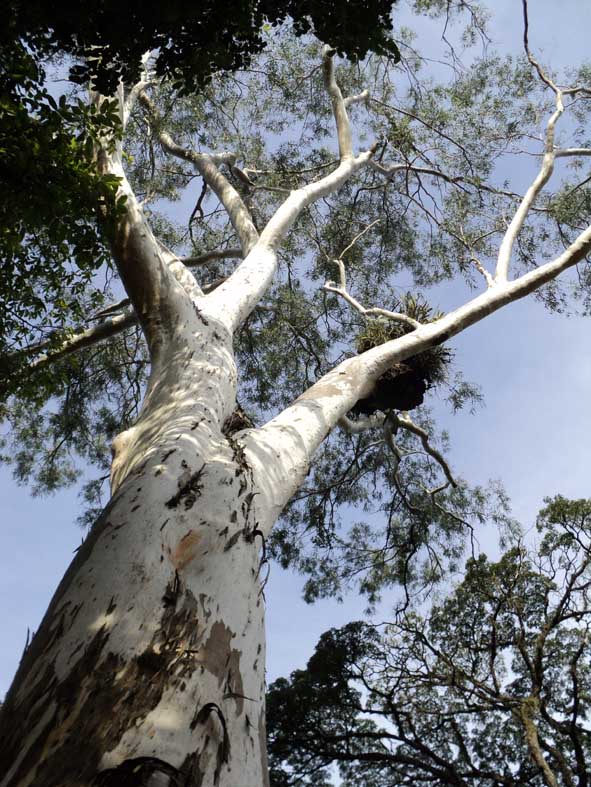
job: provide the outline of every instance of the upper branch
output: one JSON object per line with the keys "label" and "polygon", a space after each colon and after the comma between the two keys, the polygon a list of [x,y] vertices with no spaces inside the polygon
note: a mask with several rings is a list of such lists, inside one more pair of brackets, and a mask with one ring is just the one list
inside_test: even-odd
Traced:
{"label": "upper branch", "polygon": [[[330,97],[337,130],[340,159],[349,158],[353,156],[353,147],[351,130],[347,110],[347,105],[335,77],[334,61],[333,59],[335,52],[328,46],[324,46],[323,51],[322,60],[324,81],[326,89]],[[351,97],[349,103],[353,103],[354,100],[360,100],[360,97]]]}
{"label": "upper branch", "polygon": [[591,252],[591,225],[561,255],[512,281],[497,285],[437,320],[423,325],[414,331],[344,361],[315,383],[291,405],[261,428],[246,431],[241,437],[261,495],[266,499],[269,518],[260,528],[271,528],[272,522],[305,478],[314,453],[329,433],[358,400],[369,394],[378,378],[392,366],[447,340],[506,305],[526,296],[580,261]]}
{"label": "upper branch", "polygon": [[557,90],[556,95],[556,108],[547,123],[545,146],[541,169],[525,194],[506,231],[499,249],[495,274],[495,281],[502,283],[507,281],[512,251],[516,239],[535,200],[552,175],[556,155],[554,147],[555,127],[558,120],[564,111],[562,93]]}
{"label": "upper branch", "polygon": [[347,288],[346,271],[343,259],[344,254],[351,249],[358,239],[370,229],[375,224],[380,220],[376,220],[361,231],[347,246],[341,253],[338,258],[332,260],[337,266],[339,271],[340,281],[338,286],[332,281],[327,281],[323,287],[323,290],[334,293],[342,298],[351,306],[365,317],[378,316],[384,317],[405,324],[414,329],[420,327],[421,323],[406,314],[392,311],[377,307],[366,308],[355,298],[349,293]]}
{"label": "upper branch", "polygon": [[225,318],[231,331],[235,331],[254,309],[271,284],[277,268],[277,250],[290,229],[305,208],[314,202],[335,192],[369,161],[374,152],[374,147],[356,157],[344,159],[334,171],[317,181],[292,191],[268,222],[261,234],[259,240],[252,250],[227,281],[208,297]]}
{"label": "upper branch", "polygon": [[[340,163],[334,171],[320,179],[290,192],[283,204],[278,208],[261,233],[259,239],[243,262],[226,282],[217,289],[209,298],[226,318],[231,330],[235,331],[252,311],[271,284],[277,268],[277,250],[290,229],[304,209],[314,202],[336,191],[370,161],[376,150],[377,144],[356,156],[353,155],[351,132],[345,101],[336,81],[331,49],[326,46],[323,51],[323,70],[326,88],[330,98],[336,123],[340,154]],[[365,98],[365,94],[351,97],[350,104]]]}
{"label": "upper branch", "polygon": [[206,154],[187,149],[177,144],[167,132],[159,128],[160,120],[155,104],[143,91],[138,98],[148,111],[157,130],[157,136],[164,150],[172,155],[192,163],[208,185],[216,195],[224,207],[237,234],[242,248],[242,252],[245,257],[255,245],[259,236],[249,211],[240,195],[219,169],[219,164],[226,164],[232,167],[236,161],[236,157],[233,153]]}
{"label": "upper branch", "polygon": [[441,467],[449,483],[453,487],[457,486],[448,464],[440,452],[430,444],[428,433],[423,429],[413,422],[407,413],[400,415],[394,415],[393,420],[395,424],[411,432],[419,437],[426,452],[436,460]]}

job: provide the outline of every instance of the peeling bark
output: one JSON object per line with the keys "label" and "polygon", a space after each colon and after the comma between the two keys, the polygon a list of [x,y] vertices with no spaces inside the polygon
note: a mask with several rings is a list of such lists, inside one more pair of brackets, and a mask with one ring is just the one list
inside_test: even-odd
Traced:
{"label": "peeling bark", "polygon": [[0,748],[0,785],[59,787],[144,784],[150,773],[159,775],[154,784],[211,785],[265,784],[264,686],[264,609],[259,580],[260,540],[244,537],[256,528],[256,494],[240,442],[222,433],[222,426],[234,408],[236,376],[229,335],[211,317],[180,306],[179,342],[167,345],[168,364],[154,367],[142,413],[136,425],[117,439],[114,463],[114,497],[77,554],[54,597],[40,629],[26,653],[2,710]]}

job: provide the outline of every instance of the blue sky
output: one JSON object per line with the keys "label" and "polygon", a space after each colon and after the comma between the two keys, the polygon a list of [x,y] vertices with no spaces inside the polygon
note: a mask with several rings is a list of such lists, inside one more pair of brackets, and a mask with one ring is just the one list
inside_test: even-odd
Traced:
{"label": "blue sky", "polygon": [[[589,319],[550,315],[539,302],[530,299],[510,306],[468,330],[453,342],[459,367],[467,379],[481,384],[486,404],[474,415],[464,412],[452,417],[437,407],[441,426],[449,430],[452,442],[450,460],[456,473],[475,483],[484,483],[490,478],[501,478],[512,499],[514,513],[526,527],[532,524],[544,496],[559,493],[574,497],[589,496],[589,448],[591,437]],[[2,601],[0,655],[0,697],[8,687],[24,645],[28,628],[35,629],[83,534],[75,522],[80,507],[74,490],[67,490],[49,498],[31,498],[27,489],[17,487],[6,468],[0,468],[0,597]],[[341,605],[327,600],[308,607],[300,599],[301,580],[273,565],[266,591],[268,631],[268,674],[269,680],[304,664],[323,630],[362,616],[364,603],[353,597]],[[555,68],[584,61],[588,51],[588,34],[591,29],[591,3],[586,0],[530,0],[530,43],[542,61]],[[520,0],[495,1],[495,17],[490,26],[494,41],[502,51],[520,51],[522,31]],[[464,293],[449,287],[433,300],[442,306],[458,305]],[[435,25],[425,24],[418,44],[423,48],[439,46]],[[493,534],[484,532],[479,537],[485,549],[494,542]]]}

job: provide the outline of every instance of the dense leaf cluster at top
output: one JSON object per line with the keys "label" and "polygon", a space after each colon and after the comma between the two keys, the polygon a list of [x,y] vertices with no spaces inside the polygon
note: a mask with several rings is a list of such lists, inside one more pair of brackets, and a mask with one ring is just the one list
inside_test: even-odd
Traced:
{"label": "dense leaf cluster at top", "polygon": [[331,766],[338,765],[342,787],[404,787],[529,787],[587,785],[591,753],[591,653],[587,644],[591,622],[591,500],[568,500],[559,496],[547,502],[538,519],[539,548],[531,552],[517,542],[495,562],[483,555],[468,562],[465,577],[453,592],[424,615],[408,611],[390,626],[375,627],[359,622],[323,634],[306,668],[274,682],[268,691],[267,718],[273,787],[332,785]]}
{"label": "dense leaf cluster at top", "polygon": [[0,46],[20,39],[40,57],[64,53],[83,61],[73,66],[72,75],[79,82],[92,80],[97,89],[107,95],[115,90],[120,79],[131,84],[139,79],[142,57],[146,51],[157,50],[156,69],[158,75],[172,80],[178,89],[188,93],[217,71],[234,71],[248,64],[250,57],[261,52],[265,44],[265,26],[280,24],[290,17],[297,35],[313,33],[322,41],[331,45],[341,54],[360,59],[371,51],[399,58],[398,49],[390,37],[393,0],[234,0],[224,3],[199,0],[195,2],[165,2],[134,0],[123,7],[115,0],[96,2],[66,2],[56,5],[12,0],[5,6]]}

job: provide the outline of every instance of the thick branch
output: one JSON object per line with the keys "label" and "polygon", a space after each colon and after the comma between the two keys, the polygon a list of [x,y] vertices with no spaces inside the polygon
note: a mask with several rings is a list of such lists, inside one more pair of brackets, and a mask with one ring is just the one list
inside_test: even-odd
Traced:
{"label": "thick branch", "polygon": [[178,259],[162,247],[154,236],[124,172],[119,155],[102,151],[99,155],[99,170],[103,173],[113,174],[119,178],[118,200],[124,199],[124,212],[109,235],[111,251],[123,284],[140,322],[153,358],[155,350],[162,345],[167,329],[171,324],[170,315],[164,313],[172,308],[172,299],[181,294],[170,263]]}
{"label": "thick branch", "polygon": [[[38,356],[30,364],[27,371],[32,372],[58,361],[64,357],[92,346],[115,336],[137,323],[137,316],[130,304],[129,297],[110,304],[94,315],[93,319],[101,319],[100,323],[88,329],[79,330],[56,346],[54,341],[49,340],[41,342],[30,348],[6,356],[6,361],[16,360],[24,354]],[[228,249],[208,252],[193,258],[175,258],[176,262],[183,263],[179,268],[179,273],[184,267],[186,275],[191,277],[198,294],[206,294],[216,289],[226,279],[219,279],[201,288],[186,268],[203,265],[210,261],[223,258],[240,256],[240,249]]]}
{"label": "thick branch", "polygon": [[556,93],[556,109],[548,121],[546,133],[545,150],[540,171],[526,192],[507,229],[499,250],[495,275],[495,281],[502,283],[507,281],[508,274],[513,246],[518,235],[533,204],[538,195],[551,176],[554,168],[555,153],[554,146],[555,125],[564,111],[561,92]]}
{"label": "thick branch", "polygon": [[[324,81],[326,89],[330,97],[337,130],[337,134],[339,147],[339,153],[341,160],[353,157],[353,147],[351,130],[346,108],[347,106],[341,92],[335,77],[334,60],[334,56],[335,52],[328,46],[324,46],[322,60]],[[360,100],[359,97],[351,97],[350,104],[356,100]]]}
{"label": "thick branch", "polygon": [[122,313],[105,319],[97,325],[75,334],[64,341],[61,345],[50,351],[37,357],[28,367],[28,371],[33,372],[59,360],[66,356],[77,352],[99,343],[120,333],[137,323],[137,317],[133,309],[129,307]]}
{"label": "thick branch", "polygon": [[369,161],[374,152],[373,148],[356,157],[344,159],[334,171],[317,181],[292,191],[288,197],[271,218],[261,233],[259,241],[244,261],[221,287],[208,298],[225,318],[231,330],[235,331],[253,310],[272,282],[277,266],[277,251],[280,244],[303,210],[314,202],[335,192]]}
{"label": "thick branch", "polygon": [[[333,172],[317,181],[292,191],[267,224],[251,252],[230,278],[210,298],[214,303],[214,307],[224,314],[231,330],[235,331],[253,310],[270,285],[276,272],[278,247],[303,210],[317,200],[327,196],[337,190],[360,169],[370,161],[375,151],[376,146],[354,157],[352,143],[351,131],[345,103],[335,78],[332,51],[328,46],[323,49],[323,70],[326,88],[331,100],[338,136],[340,156],[340,164]],[[351,97],[351,104],[366,97],[364,94]]]}
{"label": "thick branch", "polygon": [[559,787],[557,778],[549,766],[544,756],[542,751],[534,718],[534,709],[532,706],[537,703],[532,696],[522,702],[518,712],[517,716],[522,726],[529,751],[532,758],[542,775],[547,787]]}
{"label": "thick branch", "polygon": [[249,461],[262,496],[267,499],[268,521],[260,526],[270,528],[275,518],[304,479],[313,455],[323,440],[357,401],[370,393],[376,381],[388,368],[449,339],[506,305],[526,296],[580,261],[591,251],[591,225],[560,256],[513,281],[497,285],[432,323],[425,324],[410,333],[344,361],[319,380],[291,405],[261,428],[247,431],[243,437]]}
{"label": "thick branch", "polygon": [[558,148],[554,150],[554,155],[556,158],[567,157],[582,157],[591,156],[591,148],[568,148],[562,149]]}
{"label": "thick branch", "polygon": [[184,265],[190,268],[196,267],[200,267],[214,261],[225,259],[240,258],[242,257],[242,253],[241,249],[235,248],[228,248],[228,249],[208,251],[200,255],[185,257],[181,257],[180,260]]}

